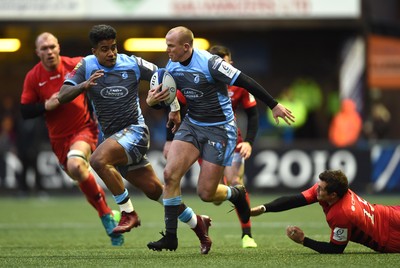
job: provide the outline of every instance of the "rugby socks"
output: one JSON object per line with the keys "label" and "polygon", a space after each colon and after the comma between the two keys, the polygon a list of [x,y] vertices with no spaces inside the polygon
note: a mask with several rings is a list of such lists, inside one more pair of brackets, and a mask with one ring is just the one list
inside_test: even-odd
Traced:
{"label": "rugby socks", "polygon": [[178,216],[179,220],[189,225],[190,228],[193,229],[196,227],[197,223],[197,216],[190,207],[186,207],[184,204],[185,208],[184,211]]}
{"label": "rugby socks", "polygon": [[78,185],[80,189],[85,196],[88,202],[97,210],[98,214],[100,217],[106,214],[111,214],[111,210],[108,206],[106,202],[105,196],[105,192],[104,191],[96,181],[94,175],[91,173],[89,173],[89,177],[85,180],[79,183]]}
{"label": "rugby socks", "polygon": [[239,189],[236,188],[232,186],[226,186],[228,189],[227,193],[227,197],[226,199],[230,201],[236,201],[238,198],[240,194],[240,193]]}
{"label": "rugby socks", "polygon": [[[182,202],[179,206],[178,213],[178,219],[182,222],[188,224],[191,229],[193,229],[196,227],[197,223],[197,216],[190,207],[188,207],[183,203]],[[162,205],[163,205],[162,196],[162,194],[158,200],[155,200]]]}
{"label": "rugby socks", "polygon": [[128,213],[130,213],[135,210],[134,209],[131,201],[129,195],[128,190],[125,188],[124,192],[122,194],[113,196],[115,201],[119,206],[121,212],[124,211]]}
{"label": "rugby socks", "polygon": [[177,233],[179,207],[182,201],[181,196],[171,198],[167,199],[163,199],[163,201],[165,212],[165,219],[164,217],[165,222],[166,232],[166,236],[172,236],[176,237]]}
{"label": "rugby socks", "polygon": [[228,186],[226,186],[227,188],[227,195],[226,200],[230,200],[230,199],[232,196],[232,188]]}

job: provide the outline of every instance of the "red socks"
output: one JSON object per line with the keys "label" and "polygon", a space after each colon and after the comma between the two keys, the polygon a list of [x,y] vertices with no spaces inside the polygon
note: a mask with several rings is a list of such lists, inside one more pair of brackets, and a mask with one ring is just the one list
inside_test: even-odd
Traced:
{"label": "red socks", "polygon": [[106,214],[110,214],[111,210],[108,206],[106,202],[105,192],[104,191],[101,187],[102,186],[98,185],[93,174],[89,172],[89,177],[85,180],[83,182],[79,183],[79,187],[86,197],[87,201],[97,210],[98,214],[100,217]]}

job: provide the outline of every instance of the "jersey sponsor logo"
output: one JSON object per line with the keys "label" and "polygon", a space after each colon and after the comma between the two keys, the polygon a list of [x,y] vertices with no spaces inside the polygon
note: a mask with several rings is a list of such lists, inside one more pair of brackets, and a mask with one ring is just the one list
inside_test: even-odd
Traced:
{"label": "jersey sponsor logo", "polygon": [[40,87],[44,86],[47,82],[48,81],[43,81],[45,82],[39,82],[38,86],[39,84],[39,88]]}
{"label": "jersey sponsor logo", "polygon": [[189,88],[185,88],[181,90],[184,95],[187,99],[194,99],[203,97],[203,92],[200,91],[195,89]]}
{"label": "jersey sponsor logo", "polygon": [[118,99],[128,95],[128,89],[124,87],[120,86],[111,86],[113,87],[109,87],[103,88],[100,92],[101,96],[105,98],[112,99]]}
{"label": "jersey sponsor logo", "polygon": [[52,80],[57,79],[61,77],[61,74],[56,74],[58,75],[52,76],[51,75],[50,80]]}
{"label": "jersey sponsor logo", "polygon": [[233,66],[229,64],[224,61],[223,61],[218,69],[218,71],[230,78],[233,78],[234,74],[237,72],[237,69],[233,67]]}
{"label": "jersey sponsor logo", "polygon": [[333,238],[334,240],[339,242],[343,242],[347,241],[348,235],[348,230],[347,228],[343,228],[335,227],[333,233]]}

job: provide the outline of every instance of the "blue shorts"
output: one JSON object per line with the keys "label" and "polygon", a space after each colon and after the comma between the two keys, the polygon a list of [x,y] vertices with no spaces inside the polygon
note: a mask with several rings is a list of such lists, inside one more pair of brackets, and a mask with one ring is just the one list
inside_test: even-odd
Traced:
{"label": "blue shorts", "polygon": [[113,134],[109,138],[116,140],[125,150],[126,154],[128,158],[128,165],[124,166],[119,166],[118,169],[124,177],[127,171],[132,170],[146,166],[150,164],[147,158],[146,154],[149,148],[150,142],[150,134],[147,125],[131,125]]}
{"label": "blue shorts", "polygon": [[230,166],[232,163],[234,150],[236,146],[237,130],[236,122],[233,120],[230,122],[222,125],[214,126],[199,126],[192,123],[186,117],[183,121],[179,129],[175,134],[174,139],[188,142],[193,144],[200,152],[200,157],[204,160],[222,166]]}

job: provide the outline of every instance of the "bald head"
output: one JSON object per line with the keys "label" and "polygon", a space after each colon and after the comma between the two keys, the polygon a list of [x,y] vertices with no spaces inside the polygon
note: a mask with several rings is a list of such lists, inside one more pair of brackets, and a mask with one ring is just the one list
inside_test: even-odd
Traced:
{"label": "bald head", "polygon": [[52,34],[48,32],[44,32],[37,36],[35,43],[36,48],[39,48],[42,43],[48,40],[50,40],[54,43],[58,44],[58,39]]}
{"label": "bald head", "polygon": [[172,36],[172,35],[176,36],[177,39],[180,44],[182,45],[186,43],[188,43],[191,47],[193,46],[193,42],[194,36],[193,32],[189,29],[183,26],[179,26],[169,30],[166,36]]}
{"label": "bald head", "polygon": [[36,49],[36,53],[40,59],[42,63],[44,68],[49,71],[55,70],[59,64],[60,62],[60,47],[58,41],[58,40],[53,34],[46,32],[39,34],[35,42]]}

